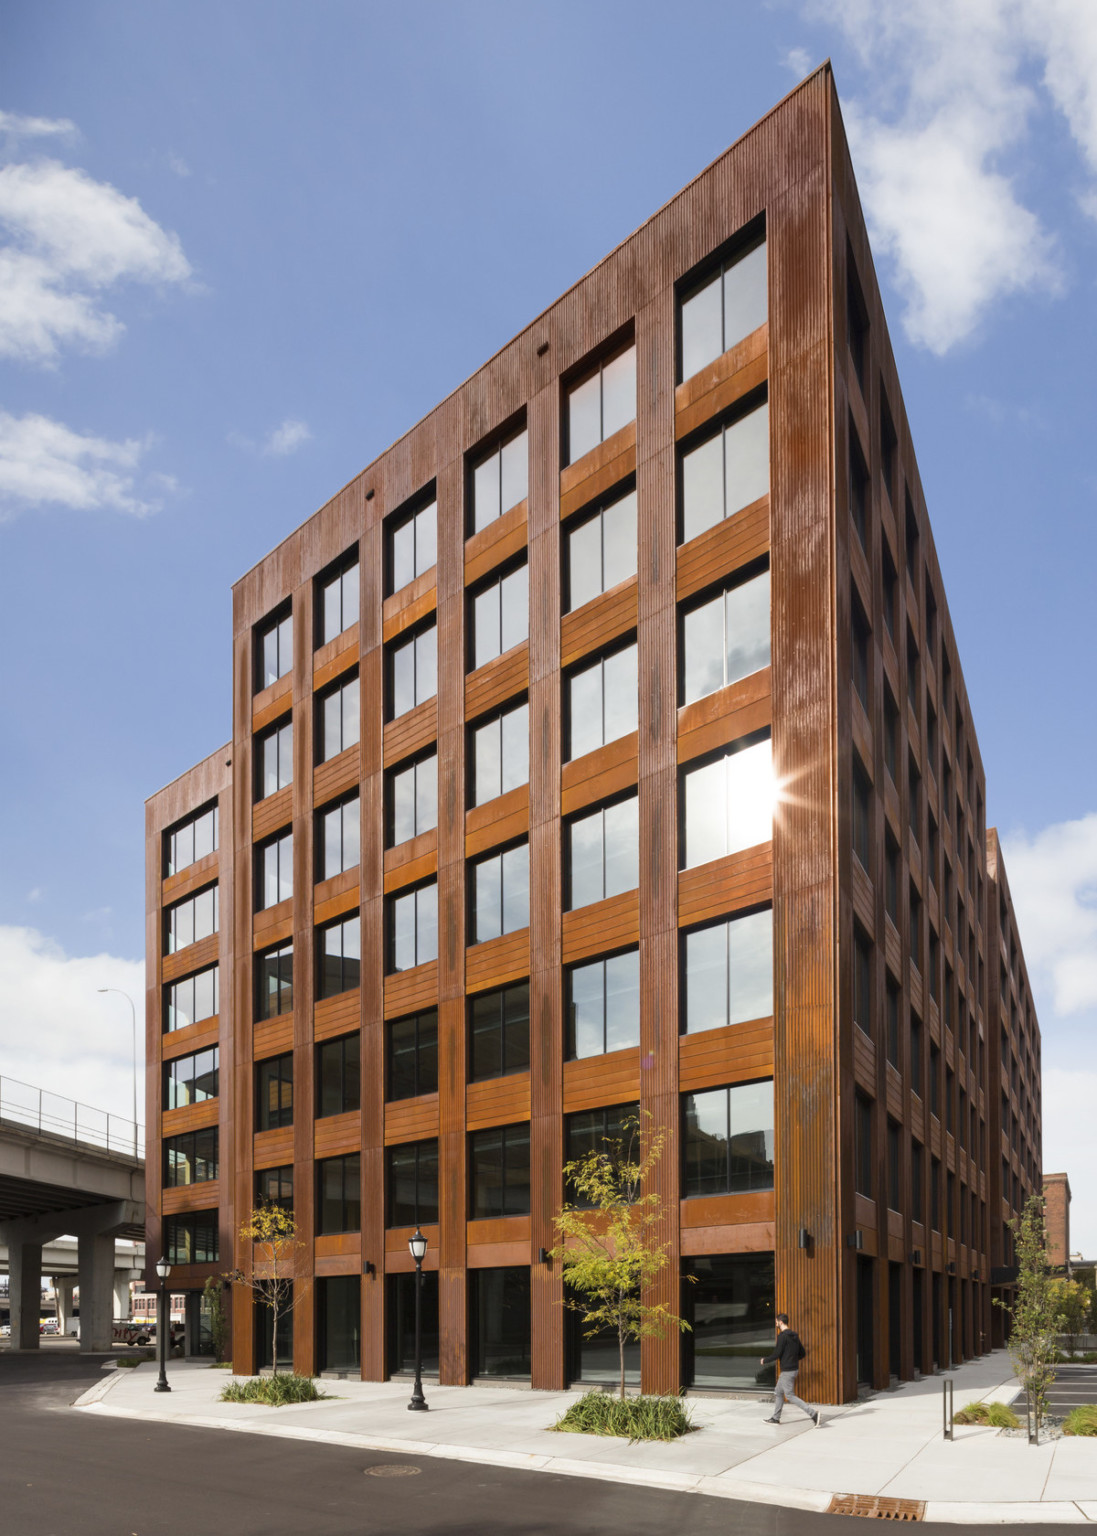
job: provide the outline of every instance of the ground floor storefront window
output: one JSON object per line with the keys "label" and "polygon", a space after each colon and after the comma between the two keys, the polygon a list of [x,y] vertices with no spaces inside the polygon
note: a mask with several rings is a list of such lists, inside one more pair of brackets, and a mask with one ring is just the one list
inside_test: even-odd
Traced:
{"label": "ground floor storefront window", "polygon": [[470,1270],[473,1335],[472,1362],[474,1375],[529,1379],[531,1372],[531,1293],[529,1267],[508,1267]]}
{"label": "ground floor storefront window", "polygon": [[683,1275],[696,1278],[683,1280],[682,1315],[691,1323],[691,1331],[683,1334],[683,1377],[685,1384],[697,1388],[760,1391],[772,1389],[775,1379],[774,1366],[760,1367],[759,1359],[773,1350],[775,1306],[774,1257],[772,1253],[696,1256],[682,1260]]}
{"label": "ground floor storefront window", "polygon": [[214,1353],[210,1302],[203,1292],[195,1290],[187,1292],[185,1306],[185,1327],[186,1353],[188,1357],[212,1357]]}
{"label": "ground floor storefront window", "polygon": [[[274,1363],[273,1334],[273,1310],[258,1299],[255,1304],[256,1316],[257,1362],[259,1370],[270,1369]],[[292,1288],[290,1300],[279,1310],[277,1364],[279,1370],[293,1368],[293,1333]]]}
{"label": "ground floor storefront window", "polygon": [[355,1275],[318,1278],[316,1282],[317,1316],[318,1367],[320,1371],[360,1371],[360,1277]]}
{"label": "ground floor storefront window", "polygon": [[[599,1331],[592,1337],[586,1337],[587,1330],[582,1316],[569,1310],[567,1314],[568,1346],[568,1379],[575,1384],[617,1384],[620,1379],[620,1361],[617,1330],[608,1328]],[[627,1341],[625,1345],[625,1385],[639,1386],[641,1378],[641,1347],[639,1341]]]}
{"label": "ground floor storefront window", "polygon": [[[415,1365],[415,1272],[387,1276],[388,1366],[390,1373],[413,1372]],[[425,1374],[437,1375],[439,1363],[439,1299],[438,1276],[436,1270],[422,1274],[421,1324],[422,1342],[422,1369]]]}

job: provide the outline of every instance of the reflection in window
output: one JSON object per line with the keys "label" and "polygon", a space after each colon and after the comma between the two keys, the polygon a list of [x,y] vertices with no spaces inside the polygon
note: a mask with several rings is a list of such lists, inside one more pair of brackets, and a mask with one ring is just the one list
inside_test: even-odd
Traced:
{"label": "reflection in window", "polygon": [[437,883],[432,881],[426,884],[390,897],[387,904],[388,928],[388,972],[399,972],[436,959],[438,950]]}
{"label": "reflection in window", "polygon": [[293,661],[292,628],[292,612],[286,609],[259,627],[256,633],[256,655],[257,667],[256,690],[260,691],[269,686],[292,669]]}
{"label": "reflection in window", "polygon": [[214,851],[218,848],[218,807],[216,803],[192,817],[169,834],[166,875],[175,874]]}
{"label": "reflection in window", "polygon": [[776,793],[772,766],[771,743],[768,733],[763,740],[735,742],[721,756],[683,773],[684,827],[684,857],[682,867],[687,869],[771,840]]}
{"label": "reflection in window", "polygon": [[287,1127],[293,1124],[293,1060],[292,1051],[258,1062],[255,1067],[257,1104],[257,1129],[262,1131]]}
{"label": "reflection in window", "polygon": [[433,748],[426,756],[391,771],[386,776],[386,846],[395,847],[437,826],[437,753]]}
{"label": "reflection in window", "polygon": [[567,824],[567,908],[575,909],[636,888],[639,880],[639,849],[638,800],[634,794],[625,799],[574,819]]}
{"label": "reflection in window", "polygon": [[287,719],[283,724],[274,727],[258,739],[256,755],[257,777],[257,799],[263,799],[290,784],[293,779],[293,738],[292,719]]}
{"label": "reflection in window", "polygon": [[361,1106],[360,1081],[360,1036],[355,1033],[337,1039],[324,1042],[316,1048],[316,1117],[320,1118],[359,1110]]}
{"label": "reflection in window", "polygon": [[387,1152],[388,1215],[386,1224],[390,1227],[413,1226],[437,1223],[438,1217],[438,1143],[436,1137],[425,1141],[390,1147]]}
{"label": "reflection in window", "polygon": [[320,631],[318,643],[323,646],[359,621],[359,563],[355,558],[352,563],[321,581],[319,607]]}
{"label": "reflection in window", "polygon": [[524,842],[517,846],[476,861],[471,866],[471,898],[472,902],[470,943],[477,944],[529,926],[529,844]]}
{"label": "reflection in window", "polygon": [[681,301],[681,378],[685,381],[767,321],[766,246],[763,240],[725,260]]}
{"label": "reflection in window", "polygon": [[767,1191],[774,1188],[774,1098],[772,1078],[767,1080],[683,1095],[684,1195],[690,1197]]}
{"label": "reflection in window", "polygon": [[164,1187],[177,1187],[218,1179],[219,1131],[216,1125],[164,1139]]}
{"label": "reflection in window", "polygon": [[686,1378],[694,1387],[756,1391],[774,1386],[774,1366],[761,1367],[758,1360],[773,1350],[775,1299],[774,1257],[772,1253],[745,1254],[700,1256],[682,1259],[683,1272],[695,1277],[695,1282],[684,1286],[685,1310],[692,1329],[685,1337],[687,1359]]}
{"label": "reflection in window", "polygon": [[575,609],[637,573],[637,552],[636,491],[631,489],[579,523],[568,523],[566,531],[566,603],[568,612]]}
{"label": "reflection in window", "polygon": [[292,832],[287,832],[262,845],[257,851],[256,910],[263,910],[293,897],[293,843]]}
{"label": "reflection in window", "polygon": [[600,365],[590,374],[572,387],[567,394],[567,463],[573,463],[635,419],[636,409],[636,373],[635,346],[631,346]]}
{"label": "reflection in window", "polygon": [[773,933],[771,908],[719,922],[684,935],[684,1033],[694,1033],[769,1017],[773,1015]]}
{"label": "reflection in window", "polygon": [[437,502],[432,498],[429,503],[405,515],[398,514],[386,524],[386,540],[388,571],[387,589],[390,594],[398,591],[436,564],[437,554]]}
{"label": "reflection in window", "polygon": [[166,988],[165,1031],[170,1032],[218,1015],[219,1009],[219,967],[215,965],[171,984]]}
{"label": "reflection in window", "polygon": [[209,936],[218,931],[218,885],[212,885],[168,909],[166,916],[167,924],[167,953],[173,954]]}
{"label": "reflection in window", "polygon": [[768,570],[729,587],[684,613],[682,624],[683,658],[683,703],[689,703],[753,674],[770,665],[770,577]]}
{"label": "reflection in window", "polygon": [[361,930],[358,912],[324,927],[318,933],[319,969],[317,994],[320,999],[335,996],[359,987],[361,964]]}
{"label": "reflection in window", "polygon": [[219,1047],[215,1045],[207,1049],[174,1059],[165,1064],[165,1108],[171,1110],[217,1098],[219,1090]]}
{"label": "reflection in window", "polygon": [[391,721],[437,694],[436,624],[432,621],[428,626],[410,637],[386,649],[388,701],[387,716]]}
{"label": "reflection in window", "polygon": [[472,646],[472,665],[475,670],[528,638],[528,568],[524,565],[498,577],[471,598]]}
{"label": "reflection in window", "polygon": [[[638,1148],[637,1137],[638,1103],[633,1102],[570,1114],[565,1117],[564,1136],[564,1163],[575,1162],[593,1153],[636,1159]],[[569,1181],[566,1190],[566,1199],[577,1205],[589,1204],[585,1199],[580,1199]]]}
{"label": "reflection in window", "polygon": [[638,714],[637,646],[635,642],[569,674],[567,681],[567,731],[570,759],[574,759],[607,743],[637,730]]}
{"label": "reflection in window", "polygon": [[473,1220],[497,1218],[528,1214],[530,1210],[530,1127],[528,1123],[497,1127],[472,1133],[469,1137],[469,1159],[470,1181],[469,1218]]}
{"label": "reflection in window", "polygon": [[469,1073],[470,1081],[482,1081],[530,1070],[530,1022],[529,983],[523,982],[503,989],[473,996],[468,1003],[470,1052]]}
{"label": "reflection in window", "polygon": [[361,1193],[360,1153],[355,1153],[317,1161],[317,1235],[359,1231],[361,1226]]}
{"label": "reflection in window", "polygon": [[360,689],[358,675],[356,671],[350,679],[344,681],[321,696],[319,706],[320,762],[326,762],[358,742],[360,734]]}
{"label": "reflection in window", "polygon": [[569,1059],[584,1058],[640,1045],[640,991],[639,950],[634,948],[620,954],[571,967],[566,974],[566,1051]]}
{"label": "reflection in window", "polygon": [[357,866],[360,860],[360,803],[358,795],[354,794],[319,813],[317,847],[318,879],[322,881]]}
{"label": "reflection in window", "polygon": [[293,941],[257,954],[255,962],[256,986],[256,1019],[263,1020],[291,1012],[293,1008]]}
{"label": "reflection in window", "polygon": [[214,1209],[167,1216],[164,1219],[164,1254],[170,1264],[179,1265],[219,1262],[218,1223],[218,1211]]}
{"label": "reflection in window", "polygon": [[255,1177],[255,1204],[260,1207],[276,1208],[288,1212],[292,1212],[294,1203],[293,1184],[293,1168],[291,1164],[279,1167],[257,1170]]}
{"label": "reflection in window", "polygon": [[474,728],[472,735],[474,805],[480,805],[529,782],[529,718],[528,703],[524,703],[504,711]]}
{"label": "reflection in window", "polygon": [[471,489],[471,532],[477,532],[527,498],[528,445],[525,428],[516,435],[493,449],[473,466]]}
{"label": "reflection in window", "polygon": [[687,541],[766,495],[769,490],[768,404],[764,402],[684,453],[681,462],[682,536]]}
{"label": "reflection in window", "polygon": [[405,1018],[391,1021],[386,1025],[387,1039],[387,1066],[386,1099],[392,1101],[436,1092],[438,1087],[438,1016],[435,1008]]}

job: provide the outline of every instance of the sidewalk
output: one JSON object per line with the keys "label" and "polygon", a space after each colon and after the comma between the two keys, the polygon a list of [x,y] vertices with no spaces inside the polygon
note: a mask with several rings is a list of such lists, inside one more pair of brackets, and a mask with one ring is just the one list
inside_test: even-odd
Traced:
{"label": "sidewalk", "polygon": [[[496,1387],[426,1387],[430,1413],[408,1414],[409,1384],[331,1380],[319,1383],[333,1400],[278,1409],[221,1403],[218,1395],[229,1374],[196,1362],[170,1363],[171,1394],[154,1395],[155,1365],[109,1372],[75,1403],[79,1411],[290,1437],[416,1456],[434,1456],[661,1487],[819,1511],[826,1510],[834,1493],[926,1500],[925,1520],[984,1524],[1030,1522],[1097,1524],[1097,1439],[1061,1439],[1036,1448],[983,1427],[956,1426],[954,1442],[942,1439],[942,1379],[928,1378],[855,1404],[824,1410],[824,1426],[817,1431],[788,1407],[780,1427],[765,1424],[769,1403],[711,1398],[687,1398],[698,1432],[672,1443],[637,1444],[601,1437],[552,1433],[546,1429],[577,1395]],[[975,1399],[1011,1399],[1017,1389],[1005,1351],[953,1370],[956,1409]]]}

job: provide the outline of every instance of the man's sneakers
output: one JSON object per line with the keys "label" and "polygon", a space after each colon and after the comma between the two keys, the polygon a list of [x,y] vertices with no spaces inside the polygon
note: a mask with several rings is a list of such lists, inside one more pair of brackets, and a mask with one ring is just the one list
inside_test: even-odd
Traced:
{"label": "man's sneakers", "polygon": [[773,1424],[779,1424],[781,1420],[777,1417],[773,1417],[771,1416],[763,1421],[764,1423]]}
{"label": "man's sneakers", "polygon": [[817,1428],[821,1427],[823,1421],[821,1412],[817,1410],[812,1415],[813,1428]]}

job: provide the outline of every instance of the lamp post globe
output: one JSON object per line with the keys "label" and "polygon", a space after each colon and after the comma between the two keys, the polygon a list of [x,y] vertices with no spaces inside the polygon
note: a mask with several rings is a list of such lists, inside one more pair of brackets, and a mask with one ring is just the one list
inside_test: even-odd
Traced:
{"label": "lamp post globe", "polygon": [[415,1277],[415,1378],[412,1396],[407,1408],[411,1411],[427,1411],[428,1407],[423,1394],[421,1378],[422,1350],[421,1315],[422,1264],[427,1248],[427,1240],[417,1223],[416,1231],[409,1240],[409,1249],[416,1266]]}
{"label": "lamp post globe", "polygon": [[167,1302],[166,1283],[172,1267],[164,1255],[154,1265],[160,1282],[158,1297],[157,1336],[157,1351],[159,1363],[159,1371],[157,1383],[154,1389],[157,1392],[170,1392],[171,1388],[167,1380],[166,1363],[170,1332],[170,1317]]}

